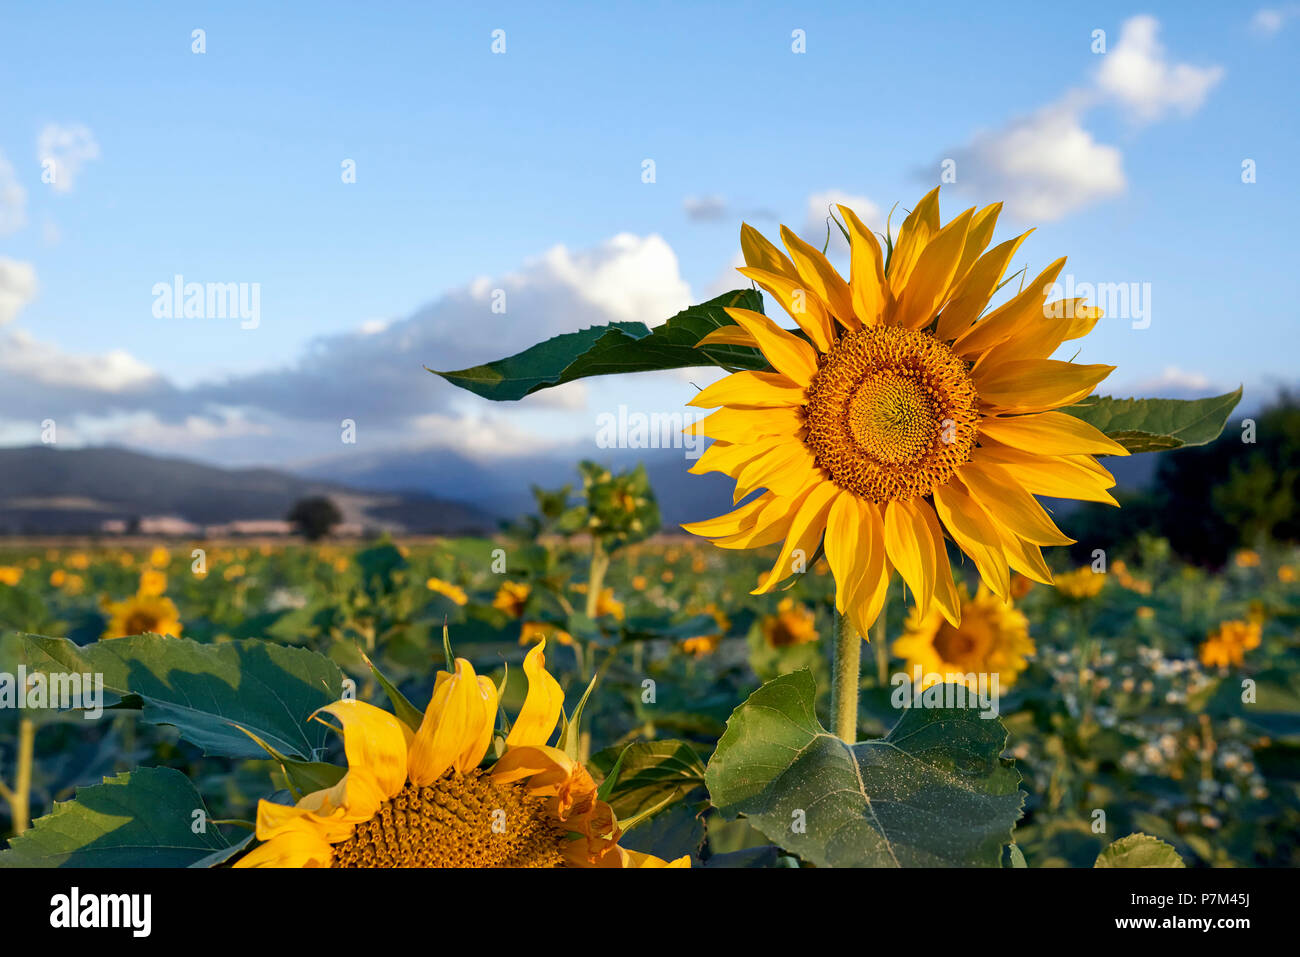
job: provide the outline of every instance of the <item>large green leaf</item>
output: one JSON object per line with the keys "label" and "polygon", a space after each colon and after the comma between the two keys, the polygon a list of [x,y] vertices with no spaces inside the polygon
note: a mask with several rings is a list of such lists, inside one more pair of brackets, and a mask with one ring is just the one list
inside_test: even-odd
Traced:
{"label": "large green leaf", "polygon": [[1098,868],[1185,868],[1185,864],[1173,846],[1154,837],[1141,833],[1134,833],[1115,841],[1104,850],[1097,858],[1094,866]]}
{"label": "large green leaf", "polygon": [[754,827],[779,846],[818,866],[1000,866],[1003,846],[1008,844],[1023,801],[1018,772],[999,759],[1008,734],[998,719],[983,719],[975,709],[909,709],[885,738],[849,745],[823,729],[814,711],[816,689],[810,672],[800,671],[768,681],[734,712],[707,768],[706,781],[713,804],[728,818],[743,813]]}
{"label": "large green leaf", "polygon": [[342,675],[335,663],[315,652],[254,639],[209,644],[153,635],[111,639],[80,647],[63,638],[13,634],[0,636],[0,663],[24,664],[29,672],[102,674],[106,693],[119,697],[140,699],[144,721],[177,726],[182,736],[203,748],[206,754],[264,759],[266,752],[239,727],[246,729],[286,756],[310,761],[319,757],[331,733],[323,724],[306,720],[314,711],[342,697]]}
{"label": "large green leaf", "polygon": [[1118,399],[1097,395],[1061,410],[1094,426],[1133,453],[1165,450],[1208,444],[1220,435],[1230,414],[1241,398],[1243,392],[1240,387],[1232,393],[1193,400],[1165,399]]}
{"label": "large green leaf", "polygon": [[74,800],[55,804],[53,812],[35,821],[32,829],[11,841],[10,849],[0,853],[0,867],[187,867],[230,846],[210,820],[202,798],[185,774],[170,768],[139,768],[104,780],[100,785],[78,788]]}
{"label": "large green leaf", "polygon": [[517,400],[536,391],[591,376],[716,365],[737,369],[765,369],[769,364],[756,349],[737,346],[711,346],[702,350],[695,348],[697,342],[712,329],[735,323],[723,312],[728,306],[762,312],[762,294],[751,289],[735,290],[704,303],[692,306],[652,329],[639,322],[617,322],[551,338],[513,356],[471,368],[445,372],[430,370],[453,384],[492,400]]}

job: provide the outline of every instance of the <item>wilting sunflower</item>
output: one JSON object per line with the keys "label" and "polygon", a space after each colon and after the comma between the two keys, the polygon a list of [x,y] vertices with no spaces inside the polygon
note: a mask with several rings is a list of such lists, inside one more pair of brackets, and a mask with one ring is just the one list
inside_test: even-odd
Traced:
{"label": "wilting sunflower", "polygon": [[906,660],[909,672],[920,665],[923,675],[964,675],[969,685],[971,675],[997,674],[1000,687],[1010,687],[1027,665],[1027,658],[1035,653],[1035,646],[1029,635],[1027,618],[1010,603],[994,595],[981,583],[975,597],[971,599],[963,583],[958,589],[961,600],[961,619],[958,625],[949,624],[935,607],[924,613],[919,607],[912,610],[907,620],[904,635],[893,644],[892,653]]}
{"label": "wilting sunflower", "polygon": [[758,548],[785,540],[772,571],[754,593],[770,592],[822,542],[837,583],[836,605],[865,634],[878,615],[892,570],[897,570],[923,610],[935,602],[950,623],[959,621],[959,602],[944,542],[947,535],[970,557],[994,594],[1008,596],[1010,568],[1044,584],[1052,581],[1039,546],[1071,544],[1034,497],[1038,495],[1117,503],[1107,491],[1115,481],[1093,456],[1128,453],[1097,429],[1057,409],[1084,400],[1113,367],[1049,359],[1063,341],[1086,336],[1102,314],[1074,299],[1046,303],[1047,293],[1065,263],[1058,259],[1002,306],[983,314],[1026,233],[986,251],[1002,204],[966,211],[941,228],[936,188],[908,215],[885,263],[878,240],[848,207],[839,206],[851,247],[851,279],[846,282],[821,253],[782,226],[787,256],[747,224],[742,227],[743,274],[767,290],[792,315],[800,330],[788,331],[757,311],[727,309],[735,323],[704,336],[699,345],[743,345],[759,348],[772,368],[734,373],[702,391],[690,404],[718,409],[690,428],[715,440],[691,472],[720,471],[736,479],[735,502],[762,488],[763,493],[727,515],[683,527],[728,548]]}
{"label": "wilting sunflower", "polygon": [[104,612],[109,615],[109,622],[101,637],[107,639],[132,636],[147,633],[180,637],[182,630],[179,613],[174,603],[168,597],[140,592],[120,602],[104,601]]}
{"label": "wilting sunflower", "polygon": [[383,710],[359,700],[342,700],[320,710],[339,720],[349,769],[336,786],[305,795],[295,806],[260,801],[255,834],[263,843],[236,863],[237,867],[639,867],[689,866],[688,856],[668,864],[658,858],[619,847],[620,828],[610,807],[596,796],[597,787],[586,769],[563,751],[546,745],[560,718],[564,693],[545,667],[542,642],[528,653],[523,666],[529,685],[526,700],[505,741],[505,752],[487,769],[480,767],[492,742],[498,707],[498,690],[487,677],[477,676],[468,660],[456,658],[454,674],[439,671],[431,700],[417,729]]}

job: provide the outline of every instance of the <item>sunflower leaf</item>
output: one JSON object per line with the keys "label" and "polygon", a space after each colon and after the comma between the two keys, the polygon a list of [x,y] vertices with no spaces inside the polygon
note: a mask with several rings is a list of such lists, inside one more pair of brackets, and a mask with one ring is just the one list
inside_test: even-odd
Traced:
{"label": "sunflower leaf", "polygon": [[1113,842],[1097,857],[1094,867],[1099,868],[1185,868],[1185,864],[1173,846],[1154,837],[1141,833],[1134,833]]}
{"label": "sunflower leaf", "polygon": [[51,813],[35,821],[31,830],[12,839],[9,850],[0,853],[0,867],[187,867],[229,847],[229,843],[211,822],[202,798],[187,776],[171,768],[139,768],[104,780],[102,784],[78,788],[74,800],[55,804]]}
{"label": "sunflower leaf", "polygon": [[1118,398],[1095,396],[1061,410],[1094,426],[1133,453],[1159,451],[1206,444],[1216,439],[1225,427],[1228,417],[1241,399],[1241,387],[1231,393],[1194,400]]}
{"label": "sunflower leaf", "polygon": [[681,798],[704,782],[705,767],[696,752],[688,743],[678,740],[657,740],[630,744],[620,751],[608,749],[593,756],[591,763],[594,769],[605,774],[597,795],[610,805],[626,827],[626,820],[649,816]]}
{"label": "sunflower leaf", "polygon": [[755,289],[736,290],[684,310],[653,329],[640,322],[617,322],[556,336],[515,355],[486,364],[455,371],[427,370],[455,385],[488,399],[499,401],[518,400],[536,391],[592,376],[718,365],[734,369],[765,369],[769,365],[758,350],[748,347],[724,345],[696,349],[696,343],[713,329],[734,324],[724,311],[728,306],[763,312],[762,295]]}
{"label": "sunflower leaf", "polygon": [[191,640],[148,635],[106,640],[79,647],[67,639],[18,634],[0,635],[0,671],[10,671],[21,663],[29,674],[102,676],[106,705],[113,696],[140,708],[143,721],[176,726],[182,737],[203,748],[207,755],[263,759],[268,755],[248,731],[286,757],[312,761],[325,749],[330,731],[323,724],[307,721],[308,715],[342,697],[342,675],[336,664],[318,653],[253,638],[215,644],[201,644]]}
{"label": "sunflower leaf", "polygon": [[734,712],[707,768],[706,783],[713,803],[727,819],[744,814],[750,824],[782,848],[819,866],[999,866],[1024,800],[1018,772],[999,759],[1008,735],[1000,720],[984,718],[974,709],[911,708],[885,738],[850,745],[826,731],[815,716],[816,687],[806,669],[768,681]]}

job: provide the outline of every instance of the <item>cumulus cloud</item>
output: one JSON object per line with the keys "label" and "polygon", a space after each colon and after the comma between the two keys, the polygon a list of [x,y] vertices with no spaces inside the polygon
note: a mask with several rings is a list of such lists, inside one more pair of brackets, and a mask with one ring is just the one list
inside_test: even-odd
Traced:
{"label": "cumulus cloud", "polygon": [[963,148],[953,151],[958,185],[972,185],[986,195],[1003,197],[1009,213],[1024,220],[1053,221],[1096,201],[1122,194],[1126,185],[1119,149],[1100,143],[1082,126],[1077,105],[1064,101],[1015,120],[998,130],[979,133]]}
{"label": "cumulus cloud", "polygon": [[37,287],[35,270],[31,264],[0,256],[0,327],[14,319],[22,308],[35,297]]}
{"label": "cumulus cloud", "polygon": [[256,449],[273,460],[338,450],[340,421],[350,417],[369,445],[418,441],[470,444],[482,451],[528,448],[527,437],[561,409],[580,417],[587,406],[586,386],[579,382],[541,393],[519,406],[497,407],[453,387],[422,368],[460,369],[518,352],[543,339],[614,321],[657,324],[693,301],[672,248],[661,237],[621,234],[582,252],[557,245],[510,274],[479,278],[452,290],[407,318],[317,339],[294,364],[278,369],[179,388],[121,349],[98,355],[70,355],[17,329],[0,341],[0,407],[9,419],[77,421],[78,434],[160,447],[192,447],[209,441],[208,452],[241,443],[241,454]]}
{"label": "cumulus cloud", "polygon": [[27,192],[18,180],[14,168],[2,151],[0,151],[0,235],[13,234],[27,224],[26,209]]}
{"label": "cumulus cloud", "polygon": [[1124,192],[1126,185],[1121,151],[1117,147],[1099,142],[1084,124],[1089,111],[1106,107],[1118,108],[1136,124],[1152,123],[1172,111],[1187,115],[1198,109],[1225,73],[1220,66],[1204,67],[1169,62],[1158,38],[1159,22],[1145,14],[1124,21],[1117,45],[1102,56],[1100,65],[1086,86],[1075,88],[1032,113],[1016,117],[999,128],[981,131],[942,158],[956,162],[956,188],[1005,201],[1008,213],[1024,220],[1051,221]]}
{"label": "cumulus cloud", "polygon": [[1210,90],[1223,78],[1224,70],[1219,66],[1200,68],[1184,63],[1171,64],[1167,61],[1164,48],[1158,40],[1159,24],[1154,17],[1143,15],[1130,18],[1122,26],[1120,39],[1113,50],[1104,55],[1096,75],[1096,86],[1101,93],[1118,101],[1138,122],[1153,122],[1172,110],[1188,116],[1201,106]]}
{"label": "cumulus cloud", "polygon": [[49,184],[57,192],[66,193],[71,191],[84,165],[100,157],[99,145],[90,129],[82,124],[66,126],[48,124],[40,132],[37,144],[37,157],[42,166],[50,164]]}

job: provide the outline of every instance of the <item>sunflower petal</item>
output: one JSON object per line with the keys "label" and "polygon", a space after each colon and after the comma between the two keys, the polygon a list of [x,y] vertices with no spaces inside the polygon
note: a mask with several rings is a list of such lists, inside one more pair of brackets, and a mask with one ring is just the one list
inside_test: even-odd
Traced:
{"label": "sunflower petal", "polygon": [[800,281],[755,267],[742,267],[737,270],[760,285],[775,298],[808,336],[820,351],[827,352],[833,343],[834,333],[831,319],[819,297],[809,292]]}
{"label": "sunflower petal", "polygon": [[1036,499],[1017,482],[1013,473],[1008,468],[986,462],[972,461],[965,464],[955,473],[970,495],[982,505],[991,518],[1026,541],[1037,545],[1058,546],[1073,544],[1074,540],[1063,534]]}
{"label": "sunflower petal", "polygon": [[757,340],[760,349],[773,367],[800,386],[807,386],[817,370],[817,354],[811,345],[789,332],[781,328],[765,315],[745,309],[727,308],[726,313]]}
{"label": "sunflower petal", "polygon": [[942,341],[948,342],[958,338],[970,328],[987,305],[1020,245],[1030,233],[1026,233],[1000,244],[977,260],[966,277],[958,282],[951,300],[940,315],[935,334]]}
{"label": "sunflower petal", "polygon": [[943,524],[961,549],[972,558],[982,578],[994,593],[1006,600],[1009,594],[1009,570],[1001,544],[1001,537],[982,507],[952,483],[935,489],[933,498],[937,512]]}
{"label": "sunflower petal", "polygon": [[859,561],[867,556],[860,542],[861,515],[852,492],[842,491],[836,498],[828,514],[825,538],[825,550],[836,585],[836,608],[842,615],[845,611],[856,580],[855,574]]}
{"label": "sunflower petal", "polygon": [[545,638],[526,655],[523,668],[528,680],[528,690],[524,704],[506,740],[507,747],[544,746],[553,732],[562,712],[564,700],[564,694],[555,678],[546,670],[544,652]]}
{"label": "sunflower petal", "polygon": [[780,373],[756,371],[741,371],[729,375],[705,388],[686,404],[701,408],[713,408],[721,406],[752,408],[768,408],[800,406],[806,401],[806,389],[800,387]]}
{"label": "sunflower petal", "polygon": [[821,298],[832,315],[846,325],[851,325],[854,320],[853,303],[849,286],[820,251],[800,238],[783,225],[781,231],[782,240],[794,263],[804,286]]}
{"label": "sunflower petal", "polygon": [[888,558],[912,591],[918,608],[927,609],[933,596],[934,578],[934,551],[926,530],[916,527],[924,522],[904,500],[891,500],[884,509],[883,522],[885,547]]}
{"label": "sunflower petal", "polygon": [[891,289],[898,291],[905,287],[921,253],[934,235],[940,231],[939,187],[935,187],[921,199],[902,224],[891,256],[887,275]]}
{"label": "sunflower petal", "polygon": [[875,325],[879,323],[888,298],[888,288],[884,274],[882,253],[879,242],[875,235],[859,218],[854,211],[843,205],[838,205],[850,235],[851,253],[850,285],[855,315],[862,325]]}
{"label": "sunflower petal", "polygon": [[900,297],[890,323],[910,329],[921,329],[929,323],[949,297],[951,283],[958,267],[974,211],[973,207],[952,220],[932,237],[919,256],[905,287],[901,288],[891,282],[891,287]]}
{"label": "sunflower petal", "polygon": [[[468,763],[481,738],[483,724],[495,720],[495,702],[485,699],[471,664],[467,659],[456,658],[454,674],[441,674],[422,722],[410,747],[408,775],[411,782],[421,786],[430,784],[451,768],[463,772],[475,766]],[[489,703],[493,714],[488,714]]]}
{"label": "sunflower petal", "polygon": [[1043,305],[1066,261],[1064,256],[1050,265],[1013,298],[976,323],[958,337],[953,344],[953,351],[965,359],[982,353],[1015,335],[1022,327],[1043,317]]}
{"label": "sunflower petal", "polygon": [[769,593],[782,581],[796,571],[791,564],[796,551],[801,552],[801,558],[806,563],[810,559],[825,530],[826,519],[838,489],[832,482],[819,481],[804,495],[794,516],[785,543],[764,582],[750,592],[755,595]]}
{"label": "sunflower petal", "polygon": [[1039,412],[1074,403],[1090,395],[1094,388],[1114,370],[1114,366],[1099,364],[1084,365],[1056,360],[1014,360],[986,368],[976,368],[973,377],[982,405],[1012,412]]}
{"label": "sunflower petal", "polygon": [[344,749],[350,772],[364,770],[372,776],[386,798],[394,796],[405,786],[407,774],[407,741],[400,721],[388,712],[360,700],[341,700],[318,710],[339,719],[344,739]]}
{"label": "sunflower petal", "polygon": [[754,267],[783,276],[796,282],[800,281],[798,272],[787,257],[758,231],[745,222],[741,229],[741,240],[742,254],[747,266]]}
{"label": "sunflower petal", "polygon": [[731,345],[758,348],[758,342],[752,335],[742,328],[733,324],[729,324],[714,329],[696,342],[696,348],[701,348],[713,345]]}
{"label": "sunflower petal", "polygon": [[946,540],[938,518],[933,508],[923,499],[918,499],[913,502],[913,506],[925,525],[928,538],[934,550],[935,572],[934,600],[942,615],[954,626],[960,624],[961,614],[961,603],[952,572],[946,546]]}
{"label": "sunflower petal", "polygon": [[1057,410],[1032,414],[1006,417],[986,417],[980,424],[980,433],[1006,445],[1029,452],[1046,455],[1087,454],[1095,455],[1106,454],[1125,456],[1130,454],[1126,448],[1108,437],[1095,427],[1072,415]]}

